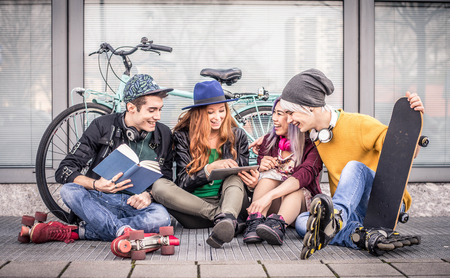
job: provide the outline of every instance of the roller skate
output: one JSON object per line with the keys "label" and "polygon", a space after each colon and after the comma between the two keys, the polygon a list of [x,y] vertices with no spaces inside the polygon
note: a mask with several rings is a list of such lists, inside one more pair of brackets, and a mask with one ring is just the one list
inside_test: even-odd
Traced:
{"label": "roller skate", "polygon": [[[18,239],[20,242],[27,243],[31,241],[36,244],[41,243],[52,241],[63,241],[67,243],[73,242],[72,235],[72,231],[78,229],[78,227],[74,225],[66,225],[57,221],[51,221],[47,223],[43,223],[47,220],[47,214],[40,212],[36,212],[35,217],[28,216],[26,215],[22,217],[22,224],[25,226],[22,226]],[[35,220],[38,220],[38,223],[34,224]]]}
{"label": "roller skate", "polygon": [[388,251],[407,246],[416,245],[420,244],[421,240],[421,236],[414,236],[408,235],[404,236],[399,233],[394,231],[390,229],[382,228],[375,228],[367,229],[360,227],[351,235],[351,239],[357,246],[373,255],[378,256],[382,255]]}
{"label": "roller skate", "polygon": [[304,237],[303,244],[303,248],[301,252],[301,259],[307,259],[317,250],[324,248],[335,236],[342,228],[343,224],[340,212],[333,207],[332,199],[328,196],[323,194],[318,194],[313,199],[310,206],[310,215],[307,222],[307,231]]}
{"label": "roller skate", "polygon": [[179,246],[179,239],[173,236],[174,233],[173,226],[167,226],[165,227],[160,227],[159,234],[153,233],[146,233],[142,230],[133,230],[130,228],[125,228],[123,235],[120,236],[113,240],[111,244],[111,250],[113,254],[119,257],[129,257],[133,260],[145,260],[147,252],[151,252],[161,248],[161,255],[173,255],[175,252],[174,246]]}
{"label": "roller skate", "polygon": [[42,212],[36,212],[34,218],[33,216],[25,215],[22,216],[21,224],[23,225],[21,231],[18,236],[18,241],[22,242],[23,243],[29,243],[30,241],[30,234],[29,230],[34,226],[36,220],[40,223],[44,223],[47,219],[47,214]]}

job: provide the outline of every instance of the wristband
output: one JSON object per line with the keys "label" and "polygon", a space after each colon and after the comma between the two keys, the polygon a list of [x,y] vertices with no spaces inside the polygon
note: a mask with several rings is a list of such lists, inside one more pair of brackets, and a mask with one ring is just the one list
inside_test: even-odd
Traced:
{"label": "wristband", "polygon": [[94,190],[98,191],[97,190],[95,186],[95,184],[96,180],[94,178],[93,183],[93,190]]}
{"label": "wristband", "polygon": [[206,165],[205,165],[204,169],[205,173],[207,176],[208,178],[210,175],[210,174],[207,169],[207,168],[209,164],[208,164]]}

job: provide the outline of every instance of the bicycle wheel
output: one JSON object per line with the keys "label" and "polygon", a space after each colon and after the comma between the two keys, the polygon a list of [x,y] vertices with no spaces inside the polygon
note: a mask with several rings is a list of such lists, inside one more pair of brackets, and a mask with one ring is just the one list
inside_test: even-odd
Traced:
{"label": "bicycle wheel", "polygon": [[240,112],[239,115],[235,115],[235,119],[241,124],[247,135],[249,143],[251,143],[260,137],[263,136],[269,132],[273,125],[272,116],[272,107],[268,106],[260,106],[257,111],[256,107],[251,107]]}
{"label": "bicycle wheel", "polygon": [[[92,120],[100,116],[111,113],[111,109],[102,105],[93,103],[87,103],[87,110],[84,103],[80,103],[68,108],[59,114],[50,124],[45,131],[42,137],[38,148],[36,160],[36,180],[40,195],[50,212],[63,221],[69,222],[69,217],[70,210],[64,203],[61,198],[59,193],[62,185],[55,181],[55,172],[61,162],[72,148],[77,142]],[[82,173],[87,172],[87,168]]]}

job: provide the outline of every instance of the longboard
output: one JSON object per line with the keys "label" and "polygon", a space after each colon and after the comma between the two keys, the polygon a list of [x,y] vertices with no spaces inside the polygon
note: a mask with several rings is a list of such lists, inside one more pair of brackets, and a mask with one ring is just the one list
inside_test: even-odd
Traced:
{"label": "longboard", "polygon": [[366,229],[383,227],[395,230],[398,220],[403,196],[408,182],[416,148],[421,134],[423,120],[422,113],[414,110],[410,108],[410,104],[406,97],[401,97],[395,104],[380,156],[372,187],[372,189],[363,225]]}

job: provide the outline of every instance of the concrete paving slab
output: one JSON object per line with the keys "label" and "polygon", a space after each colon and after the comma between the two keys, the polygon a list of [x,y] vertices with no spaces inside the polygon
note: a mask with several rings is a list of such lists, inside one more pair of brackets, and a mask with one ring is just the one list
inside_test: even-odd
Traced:
{"label": "concrete paving slab", "polygon": [[196,262],[192,261],[168,261],[146,260],[136,260],[135,263],[135,265],[167,265],[171,266],[184,265],[196,265]]}
{"label": "concrete paving slab", "polygon": [[139,264],[135,266],[131,276],[132,278],[143,277],[185,277],[189,277],[194,278],[198,277],[198,266],[192,263],[191,265],[185,264],[177,264],[171,263],[173,264]]}
{"label": "concrete paving slab", "polygon": [[364,259],[354,260],[356,259],[351,260],[347,259],[348,260],[322,260],[321,262],[324,264],[338,263],[341,264],[359,264],[363,263],[374,264],[380,263],[381,264],[385,263],[383,261],[375,257],[372,258],[374,259]]}
{"label": "concrete paving slab", "polygon": [[77,261],[71,263],[68,268],[64,272],[61,277],[108,277],[110,278],[115,277],[119,277],[123,278],[128,276],[132,268],[131,261]]}
{"label": "concrete paving slab", "polygon": [[250,265],[254,264],[257,265],[261,265],[256,261],[198,261],[197,264],[200,265]]}
{"label": "concrete paving slab", "polygon": [[216,265],[210,264],[212,265],[200,265],[200,277],[218,277],[222,278],[235,277],[258,278],[268,278],[262,266],[258,264],[238,265],[222,265],[214,264]]}
{"label": "concrete paving slab", "polygon": [[336,263],[331,263],[327,265],[340,277],[387,277],[404,276],[404,275],[388,264],[371,263],[357,264],[352,264],[352,265]]}
{"label": "concrete paving slab", "polygon": [[412,258],[406,259],[396,258],[394,259],[384,259],[383,261],[387,263],[406,263],[410,262],[411,263],[415,262],[428,263],[442,263],[443,261],[443,260],[436,258]]}
{"label": "concrete paving slab", "polygon": [[70,262],[36,262],[38,261],[30,262],[26,262],[14,261],[9,263],[0,269],[0,277],[58,277],[61,273],[66,267]]}
{"label": "concrete paving slab", "polygon": [[423,263],[419,262],[417,263],[393,263],[392,266],[393,266],[403,273],[408,276],[433,276],[446,275],[450,275],[450,264],[445,262],[437,263]]}
{"label": "concrete paving slab", "polygon": [[298,276],[305,277],[303,276],[312,277],[336,277],[333,273],[326,265],[314,263],[313,262],[309,263],[297,263],[283,264],[281,265],[276,263],[272,263],[268,262],[268,263],[263,264],[267,271],[269,277],[273,278],[274,277],[300,277]]}

